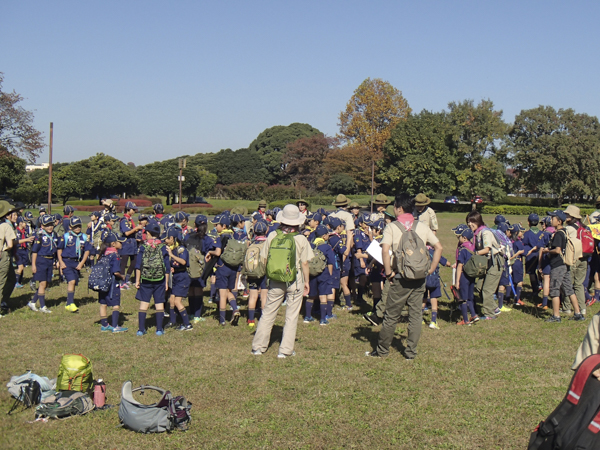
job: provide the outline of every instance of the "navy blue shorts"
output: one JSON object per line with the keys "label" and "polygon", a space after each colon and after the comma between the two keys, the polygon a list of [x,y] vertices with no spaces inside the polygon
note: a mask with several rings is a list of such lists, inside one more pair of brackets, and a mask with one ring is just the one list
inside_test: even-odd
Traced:
{"label": "navy blue shorts", "polygon": [[340,273],[341,278],[345,277],[349,277],[351,264],[349,258],[345,258],[347,259],[342,263],[342,267],[341,274]]}
{"label": "navy blue shorts", "polygon": [[318,295],[328,295],[332,294],[332,280],[331,276],[327,276],[322,278],[318,277],[317,276],[316,282],[317,280],[317,289]]}
{"label": "navy blue shorts", "polygon": [[116,306],[120,306],[121,301],[120,300],[120,293],[119,284],[115,283],[112,288],[112,292],[108,292],[104,293],[99,291],[99,304],[112,307]]}
{"label": "navy blue shorts", "polygon": [[247,279],[249,290],[254,290],[267,289],[266,275],[261,278],[249,278]]}
{"label": "navy blue shorts", "polygon": [[354,276],[357,277],[366,274],[366,268],[361,268],[360,265],[360,259],[356,258],[353,258],[353,268]]}
{"label": "navy blue shorts", "polygon": [[546,255],[545,254],[542,258],[541,266],[543,275],[550,275],[551,269],[550,264],[550,260],[548,256]]}
{"label": "navy blue shorts", "polygon": [[526,273],[529,274],[534,274],[537,272],[538,264],[538,260],[537,256],[532,258],[526,259],[525,265],[526,267]]}
{"label": "navy blue shorts", "polygon": [[317,279],[318,278],[314,277],[309,279],[309,297],[316,297],[318,296]]}
{"label": "navy blue shorts", "polygon": [[36,262],[36,272],[33,277],[34,281],[45,282],[43,281],[50,282],[53,274],[53,259],[42,257],[38,255]]}
{"label": "navy blue shorts", "polygon": [[62,270],[62,272],[68,283],[75,280],[78,286],[79,276],[80,272],[76,268],[79,263],[80,262],[74,259],[64,258],[63,257],[63,261],[67,267]]}
{"label": "navy blue shorts", "polygon": [[510,285],[509,272],[507,267],[505,264],[505,266],[500,279],[499,286],[508,286]]}
{"label": "navy blue shorts", "polygon": [[218,266],[216,270],[216,281],[215,285],[217,289],[222,289],[235,290],[236,287],[237,269],[233,269],[228,266],[224,264],[222,266]]}
{"label": "navy blue shorts", "polygon": [[187,297],[191,283],[191,279],[187,271],[183,271],[178,273],[172,273],[172,283],[171,294],[177,297]]}
{"label": "navy blue shorts", "polygon": [[463,274],[461,274],[460,283],[459,295],[461,300],[465,301],[474,299],[474,294],[475,280]]}
{"label": "navy blue shorts", "polygon": [[155,304],[160,304],[165,302],[165,295],[166,291],[165,284],[165,279],[160,281],[142,281],[135,297],[139,301],[150,303],[153,297]]}
{"label": "navy blue shorts", "polygon": [[340,288],[340,270],[334,268],[333,271],[332,277],[330,278],[330,282],[332,289],[332,290],[336,290]]}
{"label": "navy blue shorts", "polygon": [[436,298],[436,299],[441,297],[441,287],[442,286],[439,285],[435,286],[426,286],[425,292],[424,294],[424,298]]}
{"label": "navy blue shorts", "polygon": [[523,264],[522,262],[517,260],[513,265],[512,268],[512,273],[513,283],[516,287],[517,284],[523,282],[524,277]]}
{"label": "navy blue shorts", "polygon": [[19,266],[21,265],[26,266],[30,265],[29,253],[28,249],[19,248],[16,252],[15,259],[15,263]]}

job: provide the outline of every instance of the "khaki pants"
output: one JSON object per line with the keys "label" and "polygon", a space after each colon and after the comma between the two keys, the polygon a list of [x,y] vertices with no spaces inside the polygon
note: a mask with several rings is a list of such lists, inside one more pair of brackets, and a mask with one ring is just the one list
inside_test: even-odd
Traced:
{"label": "khaki pants", "polygon": [[7,303],[14,289],[16,281],[16,277],[12,263],[11,257],[8,251],[2,251],[0,258],[0,287],[1,303]]}
{"label": "khaki pants", "polygon": [[378,318],[383,319],[386,307],[386,303],[389,292],[390,284],[388,279],[386,277],[382,291],[382,297],[378,304],[376,305],[376,309],[375,313]]}
{"label": "khaki pants", "polygon": [[[585,300],[585,292],[583,284],[586,276],[587,268],[588,264],[586,259],[581,259],[576,261],[575,265],[571,267],[571,274],[573,285],[573,289],[576,295],[580,311],[586,309]],[[570,303],[570,299],[565,297],[565,302],[567,305]]]}
{"label": "khaki pants", "polygon": [[303,294],[303,284],[296,282],[286,287],[285,283],[278,282],[270,280],[266,304],[261,316],[252,344],[252,351],[260,350],[263,353],[267,351],[273,326],[279,309],[287,292],[287,304],[285,322],[281,344],[279,348],[279,353],[288,356],[293,353],[295,341],[298,318],[302,304]]}
{"label": "khaki pants", "polygon": [[480,285],[477,282],[476,287],[478,293],[482,300],[482,311],[483,315],[493,317],[495,309],[498,307],[498,303],[494,299],[494,295],[498,287],[502,273],[503,267],[500,257],[496,256],[492,265],[488,270]]}
{"label": "khaki pants", "polygon": [[599,349],[600,331],[600,313],[595,314],[588,326],[587,332],[577,351],[575,360],[572,366],[572,370],[576,370],[583,361],[584,359],[593,354],[597,354]]}

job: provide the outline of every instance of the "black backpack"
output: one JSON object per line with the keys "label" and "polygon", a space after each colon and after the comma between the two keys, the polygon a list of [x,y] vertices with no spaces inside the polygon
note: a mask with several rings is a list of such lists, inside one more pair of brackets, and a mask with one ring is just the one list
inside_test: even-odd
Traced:
{"label": "black backpack", "polygon": [[585,359],[578,368],[572,379],[565,397],[555,410],[550,414],[546,420],[541,422],[531,435],[529,443],[528,450],[554,450],[565,449],[590,450],[600,448],[600,380],[590,374],[600,368],[600,354],[594,354]]}

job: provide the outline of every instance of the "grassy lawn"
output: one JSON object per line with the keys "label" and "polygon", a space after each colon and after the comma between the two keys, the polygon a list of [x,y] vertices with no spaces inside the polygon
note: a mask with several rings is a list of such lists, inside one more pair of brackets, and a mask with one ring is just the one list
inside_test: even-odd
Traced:
{"label": "grassy lawn", "polygon": [[[130,332],[116,336],[99,332],[99,310],[95,294],[87,291],[87,282],[83,279],[75,297],[81,311],[76,315],[65,311],[66,285],[53,286],[46,295],[53,314],[32,313],[24,306],[31,294],[29,287],[13,292],[15,311],[0,320],[4,345],[0,350],[0,379],[7,383],[11,375],[23,374],[28,368],[40,375],[55,377],[63,353],[82,353],[93,361],[95,377],[107,382],[107,403],[116,407],[64,421],[26,423],[34,419],[31,411],[0,417],[0,448],[266,448],[307,448],[496,449],[525,448],[532,429],[555,408],[564,395],[572,373],[569,368],[589,322],[546,324],[529,299],[531,293],[527,285],[524,292],[526,308],[502,314],[498,320],[469,327],[455,327],[456,313],[451,319],[448,299],[442,298],[439,332],[424,327],[416,361],[406,362],[399,352],[406,334],[406,324],[400,324],[388,359],[372,360],[363,355],[376,343],[378,329],[368,325],[358,310],[349,314],[338,311],[338,320],[326,327],[299,323],[295,357],[279,361],[276,356],[283,323],[281,311],[273,332],[270,350],[259,358],[250,354],[253,333],[240,320],[240,327],[218,327],[214,305],[208,304],[208,320],[186,333],[171,331],[161,338],[154,335],[153,314],[149,314],[149,334],[141,338],[135,336],[138,307],[134,289],[122,292],[122,316]],[[142,435],[117,427],[121,384],[126,380],[168,388],[176,395],[185,395],[193,404],[190,431],[156,435]],[[464,221],[465,214],[439,213],[440,233],[445,256],[453,261],[456,241],[450,228]],[[8,411],[13,401],[5,389],[0,390],[0,409]],[[442,277],[449,284],[452,269],[443,268]],[[595,305],[588,309],[588,318],[600,309]],[[508,217],[512,221],[525,221],[525,217]]]}

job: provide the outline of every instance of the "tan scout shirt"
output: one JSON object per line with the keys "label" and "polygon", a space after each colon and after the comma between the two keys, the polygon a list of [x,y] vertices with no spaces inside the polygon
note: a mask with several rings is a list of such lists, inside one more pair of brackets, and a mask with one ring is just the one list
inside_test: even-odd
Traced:
{"label": "tan scout shirt", "polygon": [[437,217],[434,211],[428,206],[419,216],[419,222],[423,223],[429,227],[433,231],[438,231],[438,224]]}
{"label": "tan scout shirt", "polygon": [[[384,228],[383,237],[381,241],[381,245],[386,244],[390,245],[390,248],[393,256],[395,254],[400,244],[402,236],[402,231],[395,225],[389,224]],[[436,245],[440,241],[429,227],[420,222],[415,223],[417,224],[413,224],[413,229],[425,244],[432,246]],[[395,271],[397,270],[395,259],[392,255],[392,269]]]}
{"label": "tan scout shirt", "polygon": [[343,223],[344,221],[345,229],[348,231],[354,230],[355,228],[353,215],[349,212],[345,210],[340,209],[335,212],[330,215],[330,216],[339,218]]}
{"label": "tan scout shirt", "polygon": [[1,250],[4,251],[8,249],[8,243],[12,243],[16,239],[16,235],[14,230],[12,226],[5,222],[0,224],[0,242]]}

